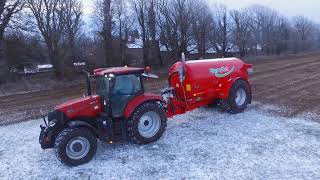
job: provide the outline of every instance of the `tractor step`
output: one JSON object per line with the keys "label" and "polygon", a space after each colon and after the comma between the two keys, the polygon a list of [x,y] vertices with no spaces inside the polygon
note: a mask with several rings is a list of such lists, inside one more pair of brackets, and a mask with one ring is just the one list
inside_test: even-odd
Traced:
{"label": "tractor step", "polygon": [[123,140],[126,141],[127,139],[126,127],[125,120],[121,119],[114,119],[113,122],[113,141],[119,141]]}

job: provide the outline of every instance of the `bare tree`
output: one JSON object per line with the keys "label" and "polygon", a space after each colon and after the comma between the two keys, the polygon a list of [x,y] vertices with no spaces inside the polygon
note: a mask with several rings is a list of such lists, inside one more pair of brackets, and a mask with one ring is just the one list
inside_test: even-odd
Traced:
{"label": "bare tree", "polygon": [[[4,49],[5,51],[4,35],[5,31],[9,24],[12,17],[23,9],[24,5],[24,0],[1,0],[0,3],[0,66],[5,67],[5,60],[4,55],[5,57]],[[8,71],[0,68],[0,72],[2,75],[1,71]]]}
{"label": "bare tree", "polygon": [[307,17],[301,16],[296,16],[295,18],[294,16],[292,20],[293,24],[293,28],[294,32],[293,32],[296,36],[296,43],[295,52],[302,51],[309,49],[312,43],[311,41],[312,41],[314,37],[313,34],[315,31],[315,26],[313,22],[309,19]]}
{"label": "bare tree", "polygon": [[151,0],[149,5],[148,14],[148,25],[150,37],[150,42],[151,40],[150,47],[150,52],[151,56],[150,56],[154,61],[158,61],[160,66],[164,65],[163,64],[163,61],[161,55],[160,49],[159,30],[161,27],[157,28],[158,23],[157,23],[160,16],[160,12],[159,10],[161,5],[161,1],[159,0]]}
{"label": "bare tree", "polygon": [[81,21],[83,13],[81,1],[77,0],[66,0],[65,5],[66,10],[65,21],[65,35],[67,50],[68,57],[71,61],[75,61],[76,59],[76,44],[77,34],[80,32],[82,24]]}
{"label": "bare tree", "polygon": [[163,64],[160,53],[159,40],[159,33],[157,26],[157,22],[159,14],[160,0],[131,0],[131,4],[134,12],[135,12],[137,19],[140,35],[142,40],[143,56],[144,65],[146,66],[150,65],[152,59],[153,63],[158,61],[161,66]]}
{"label": "bare tree", "polygon": [[143,52],[143,61],[145,66],[146,66],[150,65],[149,58],[148,59],[150,44],[149,40],[148,15],[148,0],[132,0],[132,6],[136,14],[138,22],[140,28],[140,32],[142,40]]}
{"label": "bare tree", "polygon": [[201,1],[193,0],[170,0],[163,3],[161,10],[161,18],[160,22],[161,30],[161,42],[166,48],[170,52],[178,58],[182,52],[188,53],[194,49],[190,48],[194,44],[192,27],[192,23],[195,19],[196,9],[201,5]]}
{"label": "bare tree", "polygon": [[237,47],[239,51],[240,57],[242,58],[246,55],[248,51],[252,46],[253,35],[252,32],[252,18],[251,18],[249,13],[245,9],[243,10],[234,10],[230,12],[234,24],[232,34],[233,32],[233,42]]}
{"label": "bare tree", "polygon": [[112,44],[113,40],[113,35],[112,35],[114,27],[113,19],[114,19],[113,15],[115,11],[114,4],[115,0],[97,0],[95,5],[97,10],[95,13],[95,19],[97,24],[98,32],[98,33],[102,38],[104,46],[105,56],[105,62],[107,66],[111,66],[111,65],[113,61]]}
{"label": "bare tree", "polygon": [[258,5],[255,5],[248,8],[253,19],[252,27],[254,32],[254,36],[256,44],[256,46],[262,49],[266,54],[268,54],[272,53],[273,38],[277,21],[279,16],[278,14],[279,13],[274,10],[267,7]]}
{"label": "bare tree", "polygon": [[300,38],[300,40],[305,41],[309,38],[314,28],[313,22],[309,19],[307,17],[301,16],[297,16],[293,18],[293,25],[296,31],[297,31]]}
{"label": "bare tree", "polygon": [[316,49],[320,49],[320,24],[316,24],[315,27],[315,36],[314,34],[315,38],[314,36],[315,42],[315,47]]}
{"label": "bare tree", "polygon": [[120,41],[120,45],[119,49],[120,53],[120,60],[122,65],[127,65],[128,63],[128,61],[126,55],[127,45],[129,37],[129,34],[132,29],[133,24],[132,17],[131,19],[132,14],[129,13],[129,9],[125,0],[119,0],[115,2],[115,25],[117,29],[117,33],[116,33],[118,36]]}
{"label": "bare tree", "polygon": [[287,18],[279,15],[276,19],[275,21],[273,35],[271,41],[273,45],[273,53],[277,54],[281,54],[283,52],[288,50],[288,45],[290,38],[290,24]]}
{"label": "bare tree", "polygon": [[199,8],[195,9],[195,13],[196,17],[192,23],[192,28],[193,32],[194,40],[196,44],[197,51],[201,58],[205,58],[206,56],[207,50],[209,50],[210,44],[209,36],[210,36],[212,29],[212,15],[209,8],[207,4],[203,2],[202,1],[200,5],[199,3]]}
{"label": "bare tree", "polygon": [[221,5],[216,5],[214,9],[213,22],[213,32],[211,40],[211,44],[212,46],[219,55],[223,56],[227,56],[228,51],[231,49],[230,37],[231,29],[232,31],[230,19],[226,6],[219,4]]}
{"label": "bare tree", "polygon": [[57,77],[61,77],[62,73],[62,69],[63,65],[62,58],[60,58],[61,52],[61,46],[65,31],[66,19],[66,8],[64,0],[27,0],[27,4],[34,16],[39,30],[44,40],[49,52],[49,57],[51,62],[55,68],[56,74]]}
{"label": "bare tree", "polygon": [[[55,67],[57,76],[61,76],[66,58],[74,61],[79,57],[95,59],[102,59],[107,66],[128,64],[127,43],[132,32],[137,29],[136,37],[140,35],[142,42],[144,66],[156,63],[163,65],[160,52],[160,47],[164,47],[176,58],[183,52],[189,53],[198,52],[200,58],[205,58],[209,49],[214,49],[220,56],[227,56],[234,46],[242,57],[254,50],[268,54],[280,54],[295,48],[299,50],[309,50],[319,44],[320,34],[314,22],[307,18],[302,16],[295,17],[290,21],[278,12],[265,6],[256,5],[245,9],[228,11],[225,5],[218,5],[210,9],[206,0],[129,0],[96,0],[96,6],[95,17],[99,38],[90,36],[87,32],[81,31],[82,19],[82,0],[1,0],[0,5],[0,58],[3,58],[3,42],[5,29],[7,38],[13,29],[8,30],[16,20],[22,24],[27,18],[19,19],[19,15],[25,13],[34,16],[33,21],[38,30],[29,29],[28,33],[22,33],[10,40],[10,44],[21,43],[20,54],[25,54],[24,47],[29,47],[27,38],[22,37],[41,34],[41,46],[45,42],[51,62]],[[10,47],[10,55],[15,59],[15,63],[27,56],[16,56],[14,45]],[[23,9],[25,1],[29,8],[21,13],[16,14]],[[85,49],[82,54],[81,49]]]}
{"label": "bare tree", "polygon": [[11,19],[14,15],[22,10],[24,6],[24,0],[1,0],[0,3],[0,40],[3,40],[4,36],[5,29],[7,28]]}

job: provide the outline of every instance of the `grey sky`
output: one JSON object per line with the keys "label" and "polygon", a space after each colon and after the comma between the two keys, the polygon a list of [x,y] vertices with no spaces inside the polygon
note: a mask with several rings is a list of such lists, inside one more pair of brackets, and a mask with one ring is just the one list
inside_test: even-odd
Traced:
{"label": "grey sky", "polygon": [[[320,1],[318,0],[208,0],[209,4],[221,3],[226,5],[230,9],[237,9],[249,6],[255,4],[259,4],[268,6],[277,10],[282,14],[287,16],[290,17],[298,15],[303,15],[308,17],[315,21],[320,23]],[[94,11],[93,4],[94,0],[82,0],[84,3],[84,10],[87,17],[89,17],[92,12]]]}
{"label": "grey sky", "polygon": [[212,5],[216,2],[222,3],[228,6],[228,8],[233,9],[241,8],[255,4],[259,4],[263,5],[268,6],[279,11],[282,14],[291,17],[291,16],[302,15],[306,16],[310,18],[315,21],[320,22],[320,14],[319,10],[320,6],[320,1],[318,0],[208,0]]}

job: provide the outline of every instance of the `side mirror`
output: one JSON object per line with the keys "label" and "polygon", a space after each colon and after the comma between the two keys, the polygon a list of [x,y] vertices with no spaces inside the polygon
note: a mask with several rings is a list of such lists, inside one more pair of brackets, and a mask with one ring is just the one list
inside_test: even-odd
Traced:
{"label": "side mirror", "polygon": [[149,73],[143,73],[142,76],[146,78],[157,79],[159,79],[159,76],[155,74]]}

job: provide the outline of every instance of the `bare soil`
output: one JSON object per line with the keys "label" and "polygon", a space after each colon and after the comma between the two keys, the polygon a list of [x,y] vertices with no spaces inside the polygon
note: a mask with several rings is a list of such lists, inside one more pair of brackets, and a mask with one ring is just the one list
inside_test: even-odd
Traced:
{"label": "bare soil", "polygon": [[288,58],[259,61],[253,62],[255,72],[253,76],[254,88],[254,100],[259,102],[278,105],[287,107],[287,111],[282,114],[291,117],[300,115],[304,113],[313,113],[319,115],[320,113],[320,53],[315,53],[302,56]]}
{"label": "bare soil", "polygon": [[[287,111],[281,111],[281,115],[291,117],[300,115],[307,112],[311,112],[320,116],[320,53],[311,53],[313,54],[282,56],[276,56],[269,58],[256,59],[251,61],[254,65],[254,74],[252,78],[254,86],[254,96],[253,100],[265,104],[269,104],[286,107]],[[70,99],[81,97],[85,92],[85,85],[81,84],[68,87],[61,87],[54,89],[6,96],[0,97],[0,125],[15,123],[40,117],[39,109],[47,111],[51,109],[58,104]],[[146,81],[145,86],[146,90],[150,92],[159,93],[160,89],[166,86],[166,75],[162,74],[160,80],[150,80]]]}

